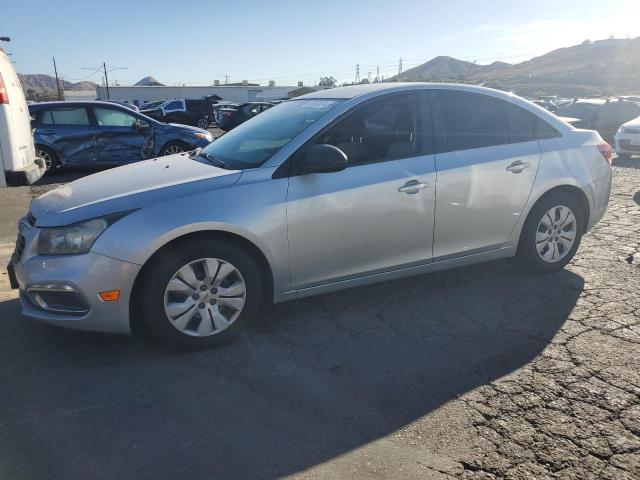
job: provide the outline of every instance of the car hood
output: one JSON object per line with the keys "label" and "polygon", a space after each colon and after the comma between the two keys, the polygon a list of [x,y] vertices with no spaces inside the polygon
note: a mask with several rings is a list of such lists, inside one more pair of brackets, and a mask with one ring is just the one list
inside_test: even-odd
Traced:
{"label": "car hood", "polygon": [[640,127],[640,117],[633,119],[623,124],[624,127],[636,128]]}
{"label": "car hood", "polygon": [[36,219],[36,226],[61,226],[96,217],[118,212],[141,208],[147,205],[160,203],[175,198],[226,187],[235,183],[241,177],[241,171],[223,169],[192,159],[186,154],[178,154],[144,161],[116,168],[85,177],[51,191],[34,200],[31,207],[31,213]]}

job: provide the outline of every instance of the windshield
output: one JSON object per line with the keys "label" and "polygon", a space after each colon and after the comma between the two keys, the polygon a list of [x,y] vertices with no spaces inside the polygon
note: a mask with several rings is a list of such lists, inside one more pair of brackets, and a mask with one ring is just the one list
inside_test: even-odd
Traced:
{"label": "windshield", "polygon": [[318,99],[310,100],[292,100],[273,107],[261,113],[247,122],[232,130],[204,148],[203,152],[217,159],[233,169],[254,168],[259,167],[274,154],[301,132],[345,100],[336,99],[326,100]]}

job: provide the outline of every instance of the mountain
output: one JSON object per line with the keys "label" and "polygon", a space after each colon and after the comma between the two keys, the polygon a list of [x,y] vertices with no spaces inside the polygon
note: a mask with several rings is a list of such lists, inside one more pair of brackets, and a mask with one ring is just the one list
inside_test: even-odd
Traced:
{"label": "mountain", "polygon": [[[19,79],[25,93],[30,89],[32,89],[39,93],[49,92],[57,90],[55,77],[43,74],[18,74]],[[98,84],[88,81],[72,82],[61,80],[60,84],[63,89],[67,91],[72,90],[95,90]]]}
{"label": "mountain", "polygon": [[521,95],[537,96],[547,94],[566,96],[630,94],[640,92],[640,37],[632,39],[613,39],[590,42],[586,41],[580,45],[558,49],[530,60],[512,65],[504,62],[495,62],[489,65],[479,65],[449,57],[437,57],[421,65],[406,71],[390,80],[413,81],[458,82],[464,79],[465,83],[482,85],[515,92]]}
{"label": "mountain", "polygon": [[134,84],[134,86],[165,86],[152,76],[148,76],[143,78]]}

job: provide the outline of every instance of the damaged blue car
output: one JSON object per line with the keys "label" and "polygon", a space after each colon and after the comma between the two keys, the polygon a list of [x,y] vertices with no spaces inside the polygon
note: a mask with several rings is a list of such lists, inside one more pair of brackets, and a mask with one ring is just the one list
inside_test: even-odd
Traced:
{"label": "damaged blue car", "polygon": [[48,171],[52,171],[61,166],[109,166],[130,163],[150,158],[183,152],[206,146],[214,140],[212,134],[206,130],[186,125],[166,124],[158,121],[114,103],[93,101],[89,102],[43,102],[29,105],[37,156],[44,160]]}

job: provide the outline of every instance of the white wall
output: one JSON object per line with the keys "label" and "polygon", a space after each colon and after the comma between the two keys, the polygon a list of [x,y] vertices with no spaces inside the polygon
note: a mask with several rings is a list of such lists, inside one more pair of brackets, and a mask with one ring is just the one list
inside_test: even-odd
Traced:
{"label": "white wall", "polygon": [[[139,105],[151,101],[167,100],[176,98],[193,99],[200,99],[206,95],[218,95],[224,100],[240,103],[252,101],[266,101],[286,98],[289,91],[300,88],[296,86],[277,86],[273,87],[263,86],[188,86],[181,87],[176,86],[110,86],[109,91],[111,100],[123,100],[138,101]],[[99,86],[96,92],[100,98],[106,99],[106,89]]]}

